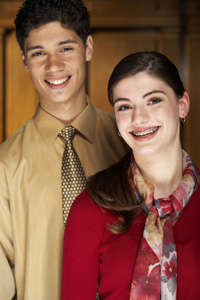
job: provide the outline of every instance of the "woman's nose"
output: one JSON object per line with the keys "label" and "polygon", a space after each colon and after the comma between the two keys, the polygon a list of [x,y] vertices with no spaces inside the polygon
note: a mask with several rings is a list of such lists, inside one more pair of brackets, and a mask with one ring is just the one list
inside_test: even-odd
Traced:
{"label": "woman's nose", "polygon": [[149,120],[149,115],[147,110],[145,109],[147,108],[141,107],[135,107],[133,110],[132,117],[132,121],[134,124],[138,126],[138,125],[147,123]]}

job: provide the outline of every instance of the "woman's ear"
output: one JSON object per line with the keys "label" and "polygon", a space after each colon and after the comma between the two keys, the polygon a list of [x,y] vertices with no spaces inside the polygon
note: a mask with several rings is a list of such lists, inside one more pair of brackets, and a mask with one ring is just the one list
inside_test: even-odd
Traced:
{"label": "woman's ear", "polygon": [[181,118],[185,118],[187,115],[189,111],[190,105],[190,100],[189,96],[187,92],[184,92],[183,96],[179,99],[179,117]]}
{"label": "woman's ear", "polygon": [[86,61],[90,61],[92,57],[93,53],[93,39],[91,35],[90,34],[87,38],[86,43]]}

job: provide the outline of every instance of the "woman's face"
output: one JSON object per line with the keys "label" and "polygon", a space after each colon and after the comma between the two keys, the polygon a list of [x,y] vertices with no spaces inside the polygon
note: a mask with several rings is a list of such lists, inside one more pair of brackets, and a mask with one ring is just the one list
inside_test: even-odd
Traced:
{"label": "woman's face", "polygon": [[115,115],[118,128],[123,138],[129,146],[133,149],[134,155],[153,155],[161,153],[170,153],[173,147],[180,147],[180,118],[186,116],[189,109],[189,98],[186,92],[181,99],[178,99],[172,89],[163,81],[158,78],[152,76],[145,72],[141,72],[123,79],[113,88],[113,98]]}

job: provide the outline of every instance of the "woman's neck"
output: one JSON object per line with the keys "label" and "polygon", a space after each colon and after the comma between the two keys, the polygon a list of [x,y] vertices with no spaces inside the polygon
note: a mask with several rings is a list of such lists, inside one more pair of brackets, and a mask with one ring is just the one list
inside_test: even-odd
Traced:
{"label": "woman's neck", "polygon": [[143,177],[149,180],[153,184],[154,188],[154,197],[157,198],[167,197],[177,188],[179,183],[182,179],[183,174],[182,159],[182,152],[181,148],[176,151],[171,151],[167,158],[161,154],[154,157],[140,157],[134,154],[135,161]]}

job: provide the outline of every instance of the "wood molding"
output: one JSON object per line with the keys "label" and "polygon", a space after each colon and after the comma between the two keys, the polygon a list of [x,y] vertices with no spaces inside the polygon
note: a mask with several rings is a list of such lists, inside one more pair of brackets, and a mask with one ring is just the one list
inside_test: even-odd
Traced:
{"label": "wood molding", "polygon": [[4,74],[3,59],[4,59],[3,54],[3,42],[4,28],[0,27],[0,74],[2,74],[2,76],[0,76],[0,143],[4,142],[3,141],[4,135],[3,133],[4,129],[4,121],[3,117],[4,111],[4,103],[3,105],[4,98],[3,100],[4,94],[4,86],[3,88],[4,83],[4,79],[3,74]]}
{"label": "wood molding", "polygon": [[[195,31],[200,32],[200,0],[182,0],[181,2],[178,0],[170,0],[166,1],[158,0],[108,0],[84,0],[85,5],[87,6],[91,16],[91,26],[96,28],[97,27],[107,28],[120,27],[124,28],[127,27],[169,27],[178,27],[180,22],[181,12],[184,10],[187,26],[189,32]],[[14,0],[0,0],[0,26],[3,26],[7,28],[14,28],[14,21],[17,11],[24,1]]]}

